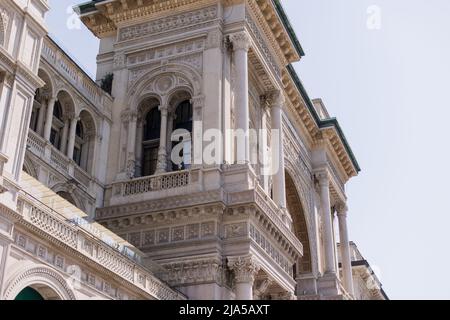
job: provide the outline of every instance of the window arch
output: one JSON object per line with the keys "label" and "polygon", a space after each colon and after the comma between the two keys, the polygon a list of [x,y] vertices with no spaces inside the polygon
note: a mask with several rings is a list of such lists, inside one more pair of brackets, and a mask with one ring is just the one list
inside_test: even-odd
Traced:
{"label": "window arch", "polygon": [[73,159],[77,164],[80,167],[88,173],[92,173],[94,161],[95,154],[96,134],[96,127],[94,119],[90,112],[86,110],[82,110],[80,114],[80,119],[77,123],[75,131],[75,142],[74,146]]}
{"label": "window arch", "polygon": [[157,107],[153,107],[147,114],[145,118],[144,129],[144,141],[154,140],[155,139],[159,139],[160,137],[161,123],[161,115],[159,110]]}
{"label": "window arch", "polygon": [[286,192],[287,208],[292,217],[294,233],[303,245],[304,252],[303,256],[295,267],[295,275],[312,273],[312,257],[308,230],[308,226],[306,218],[306,213],[305,211],[292,176],[286,171],[285,177],[286,185]]}
{"label": "window arch", "polygon": [[77,165],[81,167],[86,170],[87,169],[85,163],[82,164],[82,155],[84,147],[85,142],[84,139],[84,131],[82,122],[78,121],[76,126],[75,143],[74,148],[73,159]]}
{"label": "window arch", "polygon": [[155,174],[157,169],[159,147],[160,145],[161,117],[161,113],[159,109],[159,101],[154,98],[149,98],[142,102],[139,109],[142,116],[141,119],[140,127],[142,131],[139,131],[139,142],[143,142],[138,144],[138,165],[137,176],[151,176]]}
{"label": "window arch", "polygon": [[63,109],[60,100],[56,100],[54,105],[53,112],[53,120],[51,132],[50,137],[50,141],[54,147],[58,148],[56,149],[61,149],[62,143],[62,130],[64,126],[63,115]]}
{"label": "window arch", "polygon": [[33,103],[33,107],[29,125],[30,129],[39,134],[39,135],[43,135],[44,123],[49,100],[52,95],[53,88],[49,74],[43,69],[39,69],[38,74],[39,78],[45,82],[44,87],[38,88],[35,92]]}
{"label": "window arch", "polygon": [[[172,141],[172,149],[176,147],[182,139],[183,145],[180,151],[179,155],[184,161],[180,164],[172,163],[172,171],[183,170],[188,169],[191,163],[192,145],[193,119],[193,108],[190,100],[186,99],[178,103],[174,113],[173,128],[173,133],[183,130],[189,132],[189,136],[184,135],[179,137],[179,141]],[[170,137],[172,133],[168,136]]]}

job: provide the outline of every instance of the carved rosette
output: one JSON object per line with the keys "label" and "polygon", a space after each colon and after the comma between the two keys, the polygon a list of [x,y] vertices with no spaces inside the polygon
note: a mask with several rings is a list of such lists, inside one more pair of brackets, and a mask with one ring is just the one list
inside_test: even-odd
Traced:
{"label": "carved rosette", "polygon": [[260,271],[260,267],[259,263],[251,256],[246,257],[234,257],[228,258],[228,267],[234,272],[235,278],[235,283],[253,283],[255,279],[256,274]]}
{"label": "carved rosette", "polygon": [[251,44],[251,40],[249,35],[247,34],[249,33],[242,31],[244,32],[233,33],[235,34],[230,35],[230,40],[233,46],[234,51],[241,50],[248,52],[250,48]]}

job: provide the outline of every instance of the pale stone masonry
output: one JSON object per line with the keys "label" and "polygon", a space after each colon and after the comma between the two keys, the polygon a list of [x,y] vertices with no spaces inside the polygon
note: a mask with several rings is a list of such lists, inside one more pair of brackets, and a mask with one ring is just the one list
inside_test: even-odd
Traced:
{"label": "pale stone masonry", "polygon": [[[96,80],[92,80],[47,34],[44,17],[50,8],[46,0],[4,0],[0,5],[0,299],[39,297],[43,299],[289,299],[309,300],[332,299],[387,299],[377,278],[350,240],[347,220],[353,213],[347,209],[346,183],[361,170],[337,121],[330,117],[321,100],[310,100],[291,64],[301,59],[303,51],[279,2],[270,0],[124,0],[92,1],[75,7],[82,21],[100,41]],[[210,133],[220,133],[220,144],[215,150],[212,163],[201,157],[211,153]]]}

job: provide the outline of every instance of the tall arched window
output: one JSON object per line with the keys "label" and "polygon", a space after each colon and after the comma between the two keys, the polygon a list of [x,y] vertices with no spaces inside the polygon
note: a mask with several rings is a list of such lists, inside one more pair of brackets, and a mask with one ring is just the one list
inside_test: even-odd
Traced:
{"label": "tall arched window", "polygon": [[44,99],[42,93],[42,89],[38,88],[35,93],[33,104],[32,114],[31,115],[29,128],[35,131],[37,130],[38,120],[38,115],[40,108],[44,108]]}
{"label": "tall arched window", "polygon": [[161,119],[161,115],[158,107],[156,106],[151,108],[146,115],[143,130],[143,140],[142,171],[142,176],[150,176],[155,174],[157,168],[158,154],[160,141]]}
{"label": "tall arched window", "polygon": [[[173,131],[182,130],[189,132],[189,136],[182,136],[184,137],[179,139],[183,141],[183,147],[180,151],[180,157],[182,157],[183,161],[180,165],[173,163],[172,167],[173,171],[182,170],[189,168],[191,161],[192,148],[192,144],[193,118],[193,110],[191,102],[189,100],[185,100],[179,103],[175,111],[175,117],[173,125]],[[173,148],[181,142],[175,141],[172,147]]]}
{"label": "tall arched window", "polygon": [[62,148],[61,147],[61,130],[64,126],[64,122],[62,118],[63,112],[63,110],[61,104],[59,100],[58,99],[55,103],[53,111],[53,122],[50,137],[50,142],[58,149]]}
{"label": "tall arched window", "polygon": [[81,121],[78,121],[76,128],[75,143],[73,155],[73,159],[78,165],[79,166],[84,168],[82,169],[86,169],[84,164],[82,167],[82,156],[83,146],[85,142],[84,139],[84,130]]}

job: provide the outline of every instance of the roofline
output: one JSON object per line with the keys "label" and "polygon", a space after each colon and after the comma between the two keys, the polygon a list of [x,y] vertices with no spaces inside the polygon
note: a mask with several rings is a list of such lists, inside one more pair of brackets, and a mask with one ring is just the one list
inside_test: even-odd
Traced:
{"label": "roofline", "polygon": [[[356,267],[363,266],[367,267],[370,271],[371,275],[375,276],[375,277],[378,281],[380,286],[379,291],[380,289],[380,292],[386,300],[390,300],[390,299],[384,290],[383,287],[382,283],[379,280],[377,276],[373,270],[372,269],[368,261],[366,260],[360,260],[356,261],[352,261],[351,263],[352,267]],[[339,264],[340,268],[342,264],[340,262]]]}
{"label": "roofline", "polygon": [[334,127],[337,131],[342,141],[347,152],[351,159],[353,165],[358,173],[362,171],[357,160],[353,152],[337,119],[335,118],[331,118],[322,120],[317,113],[311,100],[295,70],[291,63],[286,67],[297,88],[300,92],[306,104],[316,123],[320,129]]}
{"label": "roofline", "polygon": [[289,19],[286,14],[284,9],[279,0],[271,0],[275,7],[280,19],[282,22],[296,50],[300,57],[306,56],[303,49],[289,20]]}
{"label": "roofline", "polygon": [[[282,5],[279,0],[271,0],[272,4],[273,4],[280,19],[288,34],[290,39],[292,42],[295,49],[300,57],[306,56],[303,49],[290,22]],[[103,2],[108,0],[90,0],[92,1],[85,2],[73,7],[79,9],[80,14],[83,14],[95,11],[96,9],[96,4]]]}

